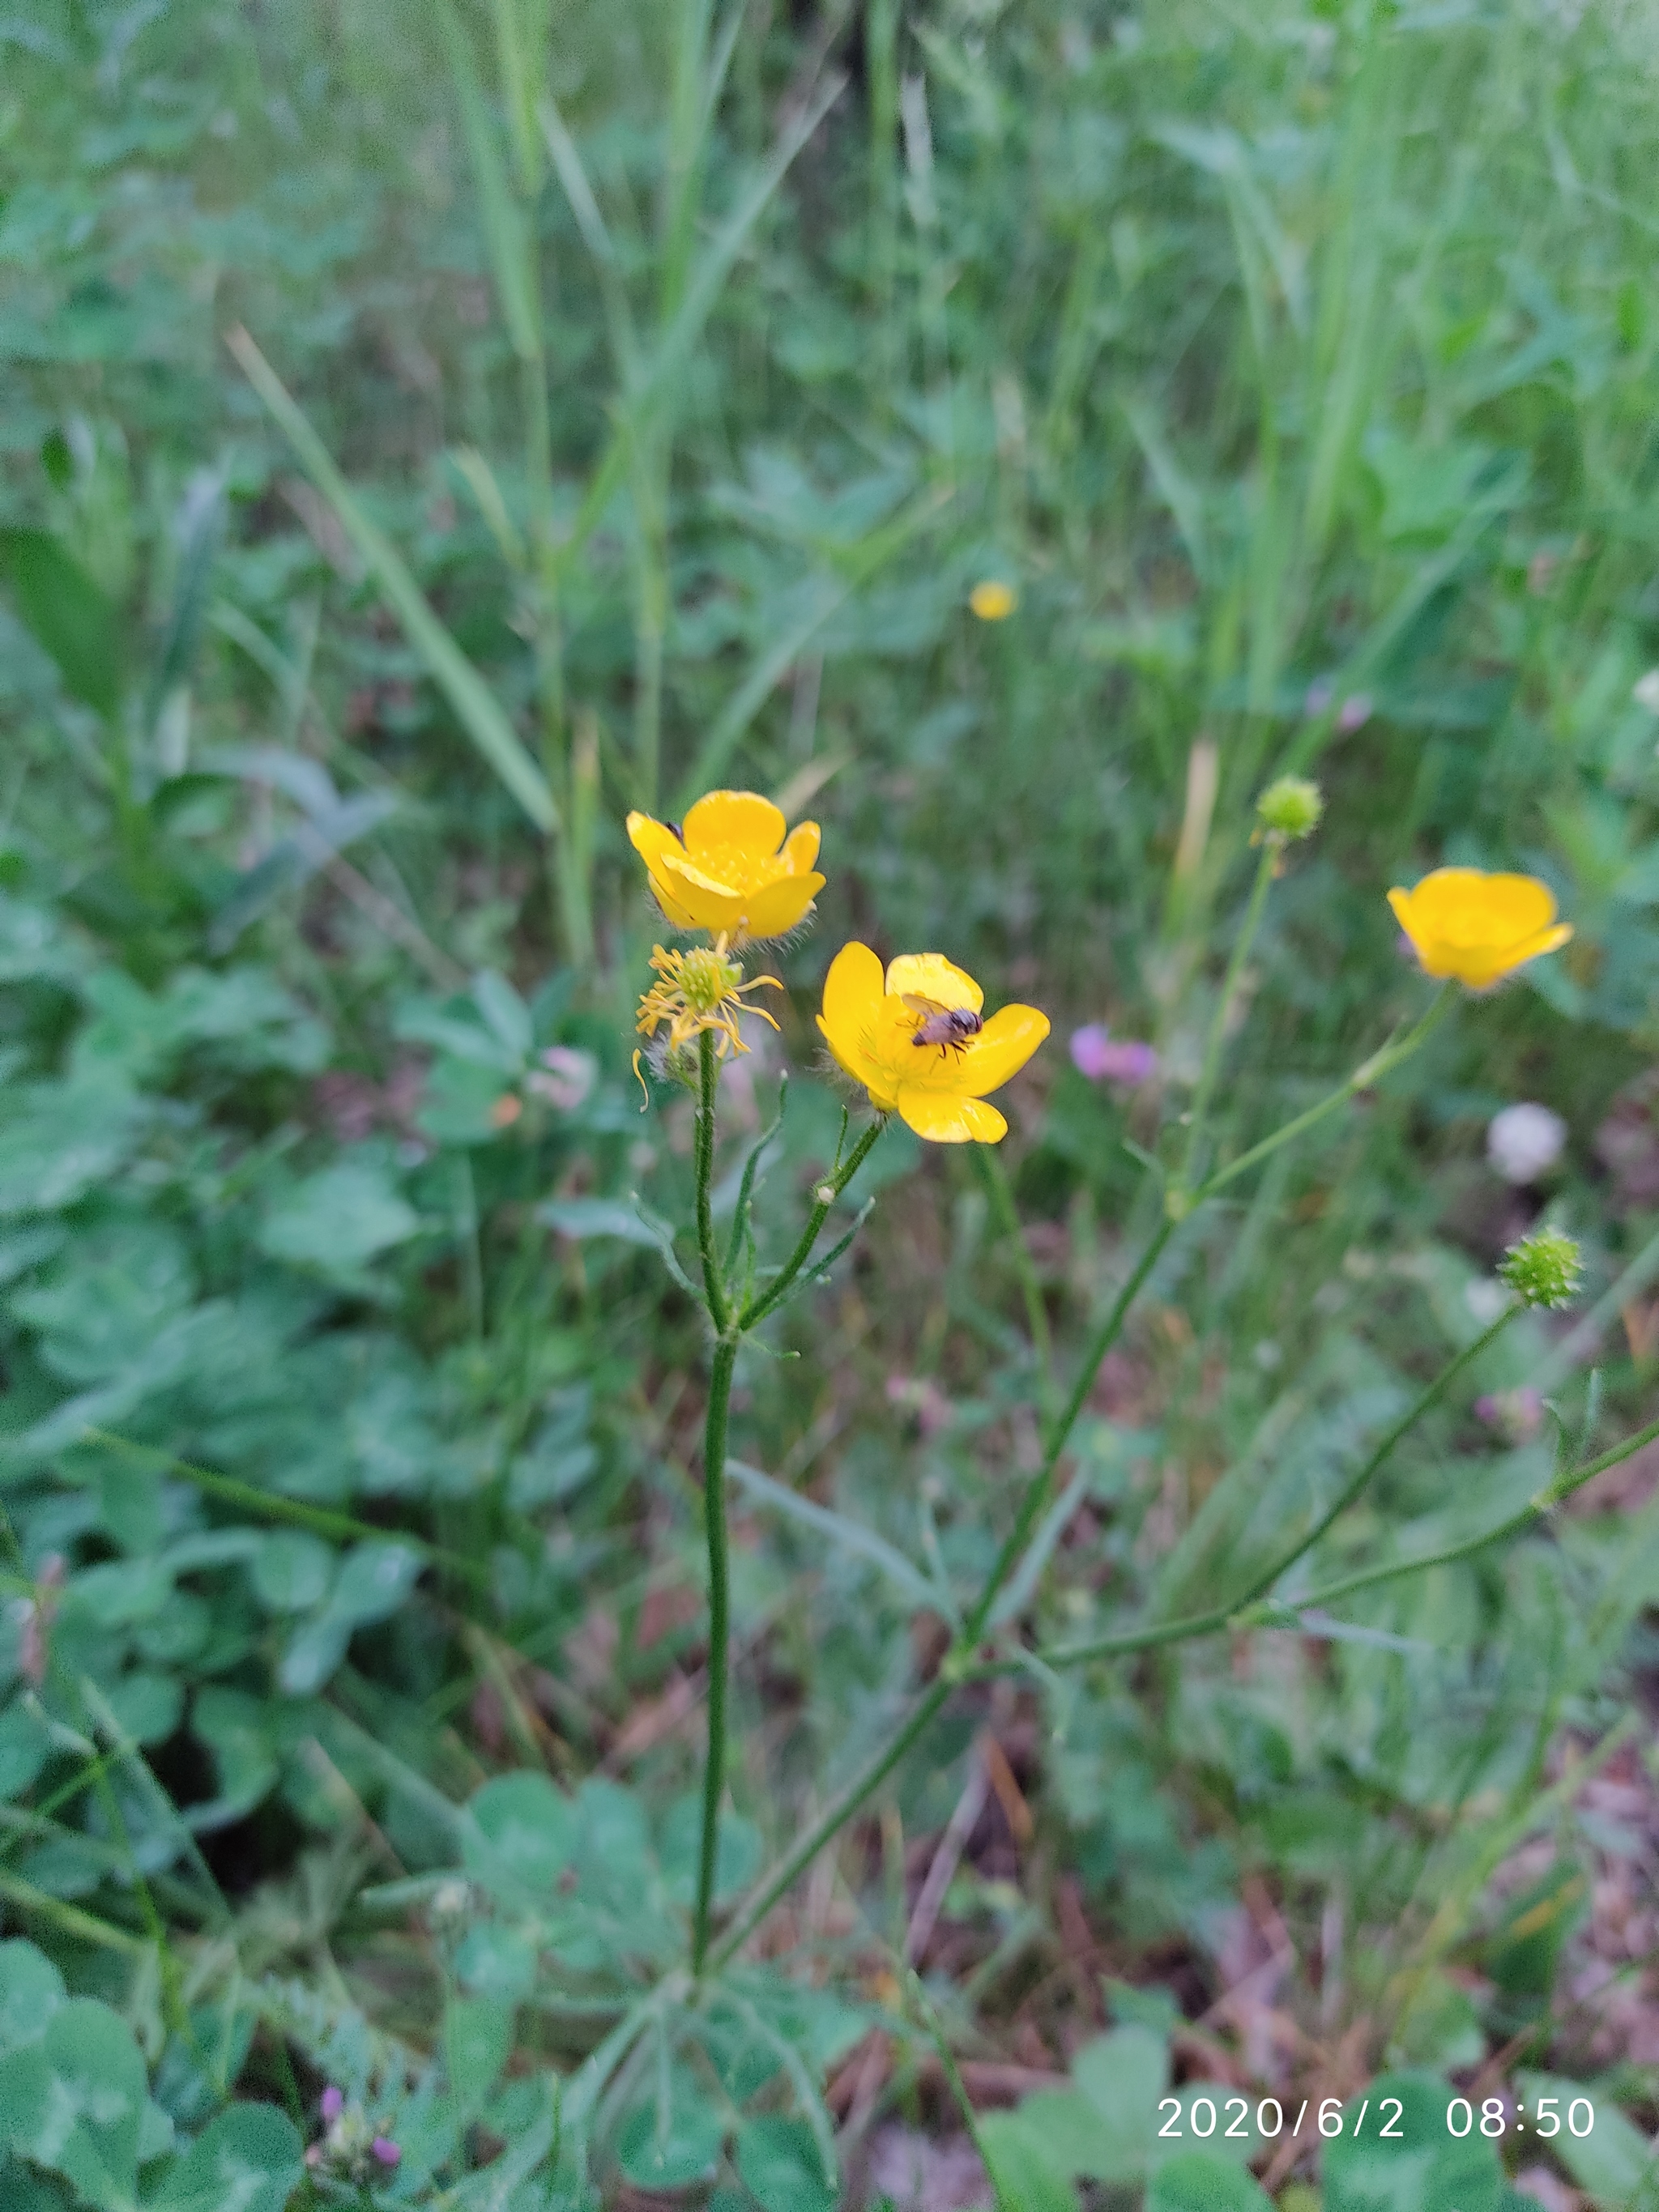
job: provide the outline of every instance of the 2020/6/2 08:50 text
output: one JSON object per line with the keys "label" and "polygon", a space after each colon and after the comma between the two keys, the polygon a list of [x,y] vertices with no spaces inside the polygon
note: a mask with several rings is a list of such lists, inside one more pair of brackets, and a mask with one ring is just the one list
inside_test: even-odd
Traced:
{"label": "2020/6/2 08:50 text", "polygon": [[[1253,2131],[1260,2139],[1276,2139],[1285,2131],[1286,2115],[1279,2100],[1270,2096],[1258,2100],[1252,2113],[1249,2100],[1237,2094],[1217,2102],[1206,2095],[1186,2102],[1173,2095],[1159,2100],[1158,2112],[1168,2115],[1157,2132],[1162,2139],[1248,2139]],[[1381,2139],[1402,2140],[1403,2104],[1395,2097],[1381,2097],[1373,2115],[1370,2099],[1361,2100],[1349,2125],[1342,2100],[1333,2097],[1322,2100],[1311,2112],[1319,2134],[1327,2138],[1362,2134],[1370,2113],[1373,2130]],[[1459,2097],[1448,2104],[1445,2118],[1448,2132],[1461,2139],[1477,2127],[1487,2137],[1528,2131],[1524,2104],[1510,2108],[1504,2100],[1494,2096],[1483,2100],[1477,2112],[1468,2100]],[[1540,2096],[1535,2106],[1533,2130],[1547,2139],[1561,2132],[1564,2116],[1568,2133],[1581,2138],[1591,2134],[1595,2118],[1594,2106],[1585,2096],[1571,2100],[1563,2116],[1559,2098]],[[1312,2103],[1304,2099],[1288,2132],[1300,2135]]]}

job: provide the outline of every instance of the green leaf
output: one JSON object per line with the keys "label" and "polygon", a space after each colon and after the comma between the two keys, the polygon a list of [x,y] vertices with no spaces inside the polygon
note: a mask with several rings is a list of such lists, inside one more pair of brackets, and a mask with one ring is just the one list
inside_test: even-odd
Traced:
{"label": "green leaf", "polygon": [[111,1685],[106,1694],[109,1714],[124,1737],[142,1747],[165,1742],[176,1729],[183,1708],[183,1688],[175,1676],[149,1669],[135,1669]]}
{"label": "green leaf", "polygon": [[[1382,2075],[1368,2085],[1369,2108],[1359,2134],[1347,2132],[1357,2115],[1345,2108],[1345,2133],[1326,2142],[1322,2155],[1322,2212],[1496,2212],[1502,2179],[1494,2143],[1474,2130],[1461,2140],[1449,2133],[1446,2114],[1455,2091],[1439,2077],[1420,2071]],[[1389,2100],[1398,2100],[1401,2110],[1395,2117]]]}
{"label": "green leaf", "polygon": [[237,2103],[216,2117],[167,2179],[149,2212],[283,2212],[304,2176],[302,2144],[287,2116],[266,2104]]}
{"label": "green leaf", "polygon": [[474,744],[538,829],[550,835],[559,828],[558,809],[549,785],[520,739],[494,694],[433,611],[399,554],[360,505],[312,427],[245,330],[232,331],[228,341],[257,392],[292,443],[303,466],[337,513],[344,528]]}
{"label": "green leaf", "polygon": [[[1596,2096],[1578,2081],[1543,2073],[1525,2072],[1517,2076],[1517,2086],[1525,2110],[1529,2136],[1536,2130],[1538,2099],[1554,2098],[1560,2130],[1548,2142],[1573,2179],[1599,2203],[1619,2207],[1619,2212],[1653,2212],[1659,2204],[1659,2160],[1645,2136],[1608,2098]],[[1574,2134],[1566,2118],[1576,2100],[1588,2100],[1594,2115],[1591,2128],[1583,2136]]]}
{"label": "green leaf", "polygon": [[356,1272],[374,1257],[414,1236],[420,1220],[381,1167],[361,1162],[346,1162],[322,1170],[296,1183],[270,1208],[259,1231],[258,1243],[270,1256],[330,1273]]}
{"label": "green leaf", "polygon": [[275,1613],[301,1612],[320,1604],[326,1595],[335,1567],[335,1553],[319,1539],[301,1531],[279,1531],[264,1535],[251,1565],[254,1593],[266,1610]]}
{"label": "green leaf", "polygon": [[44,1765],[50,1740],[43,1723],[22,1705],[15,1703],[0,1714],[0,1802],[13,1802],[32,1784]]}
{"label": "green leaf", "polygon": [[1098,2131],[1095,2163],[1078,2172],[1102,2181],[1131,2179],[1143,2170],[1156,2140],[1158,2100],[1165,2094],[1170,2073],[1165,2040],[1147,2027],[1130,2023],[1082,2047],[1073,2057],[1073,2079],[1097,2118]]}
{"label": "green leaf", "polygon": [[502,1881],[542,1895],[551,1892],[576,1853],[576,1819],[570,1804],[543,1774],[527,1771],[497,1778],[485,1784],[474,1796],[470,1807],[471,1824],[463,1852],[469,1872],[492,1888]]}
{"label": "green leaf", "polygon": [[610,1237],[644,1247],[660,1244],[659,1233],[624,1201],[599,1198],[576,1198],[548,1201],[536,1209],[536,1218],[564,1237],[579,1241]]}
{"label": "green leaf", "polygon": [[687,2187],[712,2177],[722,2148],[724,2130],[720,2121],[709,2109],[696,2084],[678,2070],[671,2078],[672,2092],[663,2110],[653,2097],[630,2113],[618,2134],[618,2160],[626,2178],[640,2188],[662,2190]]}
{"label": "green leaf", "polygon": [[97,585],[55,538],[36,529],[0,531],[0,562],[23,623],[56,665],[68,690],[106,718],[113,716],[120,702],[122,679],[117,611]]}
{"label": "green leaf", "polygon": [[[1025,2106],[1014,2112],[993,2112],[981,2117],[979,2128],[981,2147],[1002,2212],[1079,2212],[1079,2197],[1065,2165],[1055,2161],[1042,2122],[1027,2119]],[[1069,2151],[1061,2150],[1060,2158],[1069,2158]]]}
{"label": "green leaf", "polygon": [[390,1541],[362,1543],[353,1547],[343,1557],[328,1606],[330,1613],[355,1627],[385,1620],[398,1609],[420,1575],[423,1563],[421,1554],[409,1546]]}
{"label": "green leaf", "polygon": [[492,1996],[452,1997],[445,2007],[442,2027],[443,2045],[451,2094],[466,2113],[478,2112],[501,2075],[512,2048],[514,2017],[513,2006]]}
{"label": "green leaf", "polygon": [[131,2032],[117,2014],[93,1999],[71,1999],[54,2009],[40,2039],[15,2048],[0,2060],[0,2139],[15,2152],[64,2176],[98,2212],[130,2212],[136,2189],[140,2130],[149,2093],[144,2064]]}
{"label": "green leaf", "polygon": [[59,1971],[33,1943],[15,1939],[0,1943],[0,2053],[40,2038],[54,2011],[65,2001],[65,1987]]}
{"label": "green leaf", "polygon": [[1247,2169],[1224,2156],[1194,2149],[1165,2160],[1153,2173],[1147,2193],[1145,2212],[1272,2212],[1271,2200]]}
{"label": "green leaf", "polygon": [[738,2173],[765,2212],[834,2212],[838,2191],[825,2179],[818,2148],[805,2121],[768,2115],[748,2124],[738,2136],[735,2157]]}

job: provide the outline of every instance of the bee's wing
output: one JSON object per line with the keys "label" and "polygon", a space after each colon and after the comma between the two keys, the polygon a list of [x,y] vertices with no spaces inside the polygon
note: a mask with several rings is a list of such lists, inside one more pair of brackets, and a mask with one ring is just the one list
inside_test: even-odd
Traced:
{"label": "bee's wing", "polygon": [[929,1018],[946,1012],[940,1003],[921,994],[901,994],[902,1002],[908,1011],[924,1018]]}

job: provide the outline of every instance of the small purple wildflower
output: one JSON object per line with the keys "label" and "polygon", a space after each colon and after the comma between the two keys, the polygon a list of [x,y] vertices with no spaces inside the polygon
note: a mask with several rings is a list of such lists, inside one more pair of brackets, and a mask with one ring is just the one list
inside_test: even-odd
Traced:
{"label": "small purple wildflower", "polygon": [[1113,1040],[1105,1024],[1091,1024],[1074,1030],[1069,1042],[1073,1064],[1088,1079],[1134,1088],[1146,1082],[1158,1072],[1158,1056],[1150,1043],[1136,1039]]}
{"label": "small purple wildflower", "polygon": [[1526,1443],[1535,1434],[1543,1419],[1544,1407],[1540,1394],[1532,1386],[1522,1386],[1502,1393],[1484,1395],[1475,1401],[1474,1411],[1478,1419],[1513,1443]]}
{"label": "small purple wildflower", "polygon": [[373,2155],[382,2165],[389,2168],[395,2168],[401,2161],[401,2150],[395,2142],[384,2136],[377,2136],[373,2141],[371,2147]]}
{"label": "small purple wildflower", "polygon": [[337,2120],[343,2108],[344,2101],[343,2094],[338,2087],[331,2084],[325,2088],[320,2101],[321,2118],[325,2124],[331,2126]]}
{"label": "small purple wildflower", "polygon": [[1304,714],[1311,720],[1324,714],[1332,703],[1335,696],[1334,683],[1328,678],[1316,678],[1308,687],[1304,700]]}
{"label": "small purple wildflower", "polygon": [[1337,715],[1337,728],[1343,733],[1352,733],[1362,728],[1370,719],[1373,711],[1373,702],[1370,693],[1359,692],[1345,698]]}

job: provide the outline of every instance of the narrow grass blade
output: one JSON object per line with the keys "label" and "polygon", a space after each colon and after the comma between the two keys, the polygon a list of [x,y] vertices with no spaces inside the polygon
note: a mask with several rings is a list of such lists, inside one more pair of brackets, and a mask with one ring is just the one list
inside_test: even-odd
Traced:
{"label": "narrow grass blade", "polygon": [[538,829],[550,836],[559,830],[559,814],[550,787],[514,732],[498,701],[429,605],[397,550],[362,507],[317,434],[246,331],[239,325],[227,334],[227,343],[256,392],[289,439],[307,474],[331,505],[477,750]]}
{"label": "narrow grass blade", "polygon": [[523,362],[539,362],[543,356],[535,264],[523,210],[515,198],[479,83],[474,58],[447,0],[433,0],[460,108],[468,150],[477,185],[486,238],[497,288],[514,350]]}

